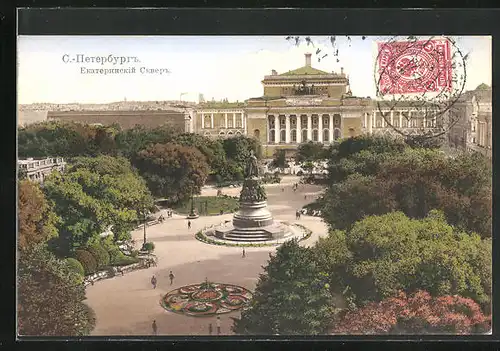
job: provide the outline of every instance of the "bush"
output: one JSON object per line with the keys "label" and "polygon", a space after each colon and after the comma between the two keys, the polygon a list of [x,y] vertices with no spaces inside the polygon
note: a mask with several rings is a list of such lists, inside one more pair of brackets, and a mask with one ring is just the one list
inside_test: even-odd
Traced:
{"label": "bush", "polygon": [[148,242],[143,245],[143,250],[150,252],[154,251],[155,247],[155,244],[152,242]]}
{"label": "bush", "polygon": [[93,255],[89,252],[85,250],[76,250],[75,255],[76,259],[80,262],[83,267],[85,275],[89,275],[95,273],[97,269],[98,265],[96,260]]}
{"label": "bush", "polygon": [[80,262],[77,259],[73,258],[69,257],[71,258],[66,258],[65,261],[70,270],[82,276],[86,275],[85,274],[84,268]]}
{"label": "bush", "polygon": [[91,253],[94,257],[96,259],[97,265],[99,269],[109,265],[110,260],[110,256],[106,250],[99,244],[97,244],[87,248],[87,251]]}
{"label": "bush", "polygon": [[117,259],[113,264],[115,266],[125,266],[139,262],[139,258],[135,257],[123,255]]}

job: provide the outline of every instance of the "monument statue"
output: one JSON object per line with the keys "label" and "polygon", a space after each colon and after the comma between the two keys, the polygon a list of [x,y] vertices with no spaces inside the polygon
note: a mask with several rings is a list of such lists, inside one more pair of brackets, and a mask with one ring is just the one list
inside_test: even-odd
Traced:
{"label": "monument statue", "polygon": [[250,153],[249,159],[246,166],[246,172],[245,177],[248,178],[257,177],[259,176],[258,163],[257,158],[254,154],[253,150],[251,150],[251,155]]}

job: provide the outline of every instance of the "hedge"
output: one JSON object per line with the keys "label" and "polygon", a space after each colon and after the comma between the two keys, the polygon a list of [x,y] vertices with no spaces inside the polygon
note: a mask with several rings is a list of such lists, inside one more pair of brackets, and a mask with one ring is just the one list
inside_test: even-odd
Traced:
{"label": "hedge", "polygon": [[89,275],[94,273],[97,271],[98,265],[96,260],[93,255],[89,252],[85,250],[77,250],[75,253],[75,257],[81,264],[84,270],[85,275]]}
{"label": "hedge", "polygon": [[70,258],[66,258],[65,261],[70,270],[82,276],[86,275],[85,274],[84,268],[80,262],[76,259],[71,257]]}
{"label": "hedge", "polygon": [[98,269],[108,266],[110,262],[110,256],[108,252],[99,244],[94,244],[96,245],[89,246],[86,250],[92,254],[96,260]]}

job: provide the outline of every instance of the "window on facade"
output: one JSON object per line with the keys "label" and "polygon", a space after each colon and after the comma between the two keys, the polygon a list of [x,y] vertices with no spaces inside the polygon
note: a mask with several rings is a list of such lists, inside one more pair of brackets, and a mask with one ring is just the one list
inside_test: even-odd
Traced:
{"label": "window on facade", "polygon": [[292,130],[291,133],[291,140],[292,142],[296,142],[297,140],[297,132],[296,130]]}
{"label": "window on facade", "polygon": [[224,128],[225,126],[225,121],[224,119],[220,119],[219,122],[219,124],[220,128]]}
{"label": "window on facade", "polygon": [[286,124],[285,119],[286,121],[285,117],[280,117],[280,125],[285,125]]}
{"label": "window on facade", "polygon": [[237,128],[241,128],[242,127],[241,122],[241,120],[240,119],[236,119],[236,126]]}
{"label": "window on facade", "polygon": [[393,126],[395,127],[399,127],[399,122],[400,121],[396,120],[394,121],[393,122]]}
{"label": "window on facade", "polygon": [[313,141],[317,142],[318,140],[318,130],[313,130]]}
{"label": "window on facade", "polygon": [[302,130],[302,140],[303,142],[308,141],[308,139],[307,130]]}
{"label": "window on facade", "polygon": [[285,130],[281,130],[280,133],[280,142],[286,142],[286,132]]}
{"label": "window on facade", "polygon": [[323,141],[328,142],[329,142],[329,130],[324,130],[323,133]]}
{"label": "window on facade", "polygon": [[382,125],[382,124],[381,120],[377,120],[376,125],[376,127],[380,128]]}
{"label": "window on facade", "polygon": [[302,117],[301,118],[301,124],[302,128],[307,128],[307,118],[308,117],[304,116]]}
{"label": "window on facade", "polygon": [[228,119],[228,128],[232,128],[233,126],[233,120],[232,119]]}
{"label": "window on facade", "polygon": [[339,129],[335,129],[334,132],[334,140],[336,140],[340,138],[340,131]]}
{"label": "window on facade", "polygon": [[296,118],[292,118],[290,119],[291,121],[291,125],[295,126],[296,124]]}
{"label": "window on facade", "polygon": [[339,117],[335,117],[335,124],[334,122],[335,126],[341,125],[340,124],[340,118]]}
{"label": "window on facade", "polygon": [[407,122],[408,121],[404,120],[402,122],[402,127],[407,127]]}
{"label": "window on facade", "polygon": [[328,126],[329,124],[329,116],[323,116],[323,124],[324,126]]}
{"label": "window on facade", "polygon": [[275,130],[271,130],[269,136],[269,141],[270,143],[274,143],[276,142],[275,137]]}
{"label": "window on facade", "polygon": [[255,129],[253,135],[254,133],[254,138],[259,139],[260,139],[260,131],[259,129]]}
{"label": "window on facade", "polygon": [[211,128],[211,119],[208,115],[207,117],[206,115],[204,123],[204,128]]}
{"label": "window on facade", "polygon": [[313,118],[312,116],[312,121],[313,125],[317,125],[318,123],[318,117],[314,116]]}

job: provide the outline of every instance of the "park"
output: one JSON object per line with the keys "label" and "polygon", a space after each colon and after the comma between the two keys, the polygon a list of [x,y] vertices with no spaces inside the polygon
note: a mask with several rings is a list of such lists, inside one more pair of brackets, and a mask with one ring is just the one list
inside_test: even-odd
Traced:
{"label": "park", "polygon": [[[158,261],[157,266],[101,281],[87,288],[87,304],[95,310],[97,323],[92,335],[152,335],[152,322],[156,320],[159,335],[209,335],[209,324],[213,323],[215,335],[216,315],[204,317],[185,316],[166,311],[160,304],[161,297],[176,288],[209,280],[214,282],[237,285],[253,291],[270,253],[275,251],[277,247],[245,247],[246,257],[242,258],[242,248],[211,245],[196,240],[195,233],[204,227],[230,219],[233,215],[229,213],[221,216],[202,216],[192,221],[192,227],[188,230],[186,215],[175,214],[162,223],[147,228],[148,241],[154,242]],[[297,222],[295,218],[295,211],[316,198],[322,190],[322,186],[301,184],[295,193],[292,189],[293,184],[300,182],[300,177],[291,176],[284,177],[281,184],[270,184],[266,186],[269,209],[276,218],[299,223],[313,231],[313,235],[300,244],[311,245],[321,236],[327,235],[327,228],[319,217],[303,216]],[[239,317],[238,311],[221,315],[221,335],[231,335],[232,317]],[[139,248],[142,243],[143,233],[141,228],[131,233]],[[237,196],[241,188],[222,188],[224,194]],[[202,196],[216,196],[217,190],[213,188],[202,189]],[[152,288],[150,281],[152,274],[158,278],[158,285],[156,289]],[[175,279],[171,286],[168,276],[170,271],[174,271]]]}

